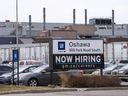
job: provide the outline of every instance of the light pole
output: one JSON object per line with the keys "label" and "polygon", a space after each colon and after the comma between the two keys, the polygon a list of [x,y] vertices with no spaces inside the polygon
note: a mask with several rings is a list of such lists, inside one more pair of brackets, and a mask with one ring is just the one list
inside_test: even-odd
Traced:
{"label": "light pole", "polygon": [[[114,10],[112,10],[112,35],[114,39],[115,34],[114,31],[115,33],[114,26]],[[112,58],[115,63],[115,53],[114,49],[115,45],[114,47],[114,42],[112,42],[112,50],[113,58]]]}
{"label": "light pole", "polygon": [[[18,24],[18,0],[16,0],[16,44],[17,44],[17,52],[18,52],[18,54],[17,55],[19,55],[19,47],[18,44],[20,43],[18,41],[19,38],[18,38],[18,35],[19,35],[19,24]],[[17,59],[17,85],[19,85],[19,58]],[[19,56],[18,56],[19,57]]]}
{"label": "light pole", "polygon": [[18,0],[16,0],[16,38],[17,50],[18,48],[18,42],[19,44],[18,39],[18,31],[19,27],[18,20]]}

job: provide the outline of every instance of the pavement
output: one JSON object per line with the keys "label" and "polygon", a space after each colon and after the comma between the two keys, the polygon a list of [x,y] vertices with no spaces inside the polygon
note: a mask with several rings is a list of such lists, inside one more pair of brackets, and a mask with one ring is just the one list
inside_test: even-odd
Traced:
{"label": "pavement", "polygon": [[103,90],[128,90],[128,86],[114,87],[103,87],[89,88],[68,88],[60,87],[56,86],[58,87],[53,87],[48,89],[42,90],[18,90],[8,91],[0,92],[0,95],[5,94],[17,94],[30,93],[40,93],[53,92],[58,92],[71,91],[90,91]]}

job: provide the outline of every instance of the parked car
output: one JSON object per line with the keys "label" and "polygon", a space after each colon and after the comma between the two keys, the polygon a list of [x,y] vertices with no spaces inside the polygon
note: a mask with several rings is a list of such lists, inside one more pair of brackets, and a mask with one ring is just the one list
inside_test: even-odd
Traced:
{"label": "parked car", "polygon": [[44,64],[40,61],[34,60],[20,60],[19,63],[20,66],[25,65],[29,65],[38,64],[42,64],[40,63]]}
{"label": "parked car", "polygon": [[110,73],[114,70],[117,70],[124,66],[126,64],[120,63],[119,64],[115,64],[111,66],[104,69],[103,72],[105,74],[112,74]]}
{"label": "parked car", "polygon": [[[104,67],[103,71],[107,68],[112,66],[115,65],[111,62],[104,62]],[[96,70],[91,73],[95,75],[100,75],[100,69],[96,69]]]}
{"label": "parked car", "polygon": [[12,72],[13,68],[12,67],[0,64],[0,75],[1,75],[5,73]]}
{"label": "parked car", "polygon": [[120,60],[120,63],[123,63],[128,64],[128,60]]}
{"label": "parked car", "polygon": [[[112,75],[118,75],[119,73],[119,69],[116,69],[112,71],[111,74]],[[121,68],[120,67],[120,69],[121,69]]]}
{"label": "parked car", "polygon": [[119,75],[128,75],[128,64],[126,64],[126,65],[119,69],[118,72]]}
{"label": "parked car", "polygon": [[111,61],[112,62],[104,62],[104,69],[113,65],[115,64]]}
{"label": "parked car", "polygon": [[[116,69],[111,72],[111,75],[119,75],[119,73],[121,73],[122,72],[124,76],[125,75],[128,74],[128,65],[127,64],[117,69]],[[122,71],[120,72],[120,71]],[[125,73],[127,73],[125,74]]]}
{"label": "parked car", "polygon": [[127,64],[118,70],[113,71],[111,74],[114,75],[118,75],[120,79],[124,81],[128,81],[128,64]]}
{"label": "parked car", "polygon": [[12,61],[8,60],[4,60],[6,61],[2,61],[1,65],[9,66],[12,67]]}
{"label": "parked car", "polygon": [[4,60],[6,61],[2,61],[2,64],[12,64],[12,61],[8,60]]}
{"label": "parked car", "polygon": [[[36,86],[42,85],[46,85],[50,84],[50,75],[51,77],[50,73],[50,69],[48,64],[46,65],[44,65],[39,67],[35,69],[30,72],[26,73],[23,73],[19,74],[19,84],[21,85]],[[69,74],[73,75],[77,74],[76,75],[82,74],[77,72],[79,71],[68,70],[70,71],[59,71],[53,72],[53,74],[52,78],[53,76],[52,80],[53,84],[60,84],[60,79],[59,75],[66,72]],[[17,82],[17,76],[14,76],[15,82]]]}
{"label": "parked car", "polygon": [[[1,75],[0,76],[0,83],[5,84],[10,84],[11,83],[11,79],[13,75],[13,74],[12,70],[11,72],[5,73]],[[38,65],[28,65],[30,66],[25,66],[19,67],[19,74],[24,73],[30,72],[32,70],[40,66]],[[17,75],[17,71],[18,72],[16,68],[14,71],[14,75]]]}

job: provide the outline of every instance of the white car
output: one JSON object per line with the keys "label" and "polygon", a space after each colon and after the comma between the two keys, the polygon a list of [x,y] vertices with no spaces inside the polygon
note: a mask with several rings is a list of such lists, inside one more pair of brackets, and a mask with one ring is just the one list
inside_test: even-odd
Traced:
{"label": "white car", "polygon": [[112,74],[110,73],[114,70],[117,70],[124,66],[126,64],[118,63],[120,64],[115,64],[111,66],[104,69],[103,72],[105,74]]}
{"label": "white car", "polygon": [[[104,69],[103,70],[114,65],[113,63],[109,62],[104,62]],[[91,73],[95,75],[100,75],[100,69],[96,69],[96,70]]]}
{"label": "white car", "polygon": [[25,65],[29,65],[38,64],[42,64],[40,63],[44,64],[40,61],[34,60],[20,60],[19,63],[20,66]]}
{"label": "white car", "polygon": [[126,64],[126,65],[119,69],[118,71],[118,75],[128,75],[128,64]]}

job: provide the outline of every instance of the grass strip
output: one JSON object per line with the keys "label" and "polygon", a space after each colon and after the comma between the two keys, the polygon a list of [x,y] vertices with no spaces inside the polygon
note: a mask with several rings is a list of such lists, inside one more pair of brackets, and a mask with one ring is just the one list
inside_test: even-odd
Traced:
{"label": "grass strip", "polygon": [[47,90],[54,89],[47,86],[33,87],[26,86],[18,85],[0,85],[0,93],[7,92],[12,92],[19,91],[23,91],[36,90]]}

